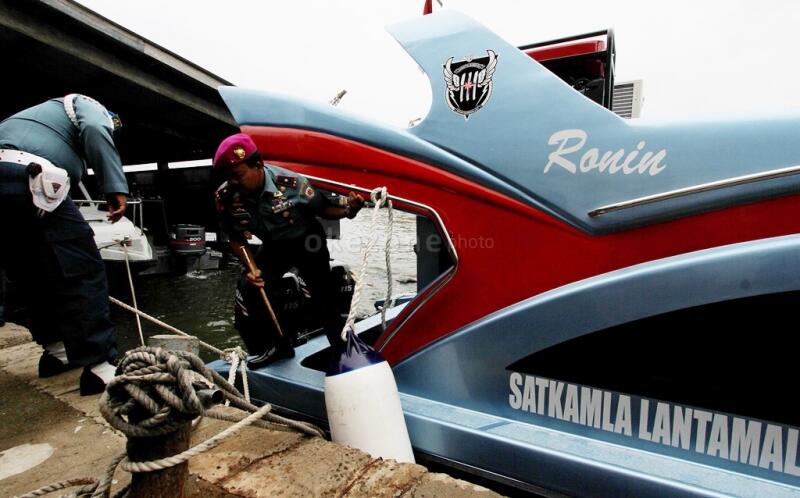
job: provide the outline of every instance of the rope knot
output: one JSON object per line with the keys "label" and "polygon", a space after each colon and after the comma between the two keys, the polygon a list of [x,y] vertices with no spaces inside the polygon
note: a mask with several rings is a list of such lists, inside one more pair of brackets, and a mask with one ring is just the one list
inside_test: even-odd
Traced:
{"label": "rope knot", "polygon": [[220,359],[228,363],[232,364],[237,361],[245,361],[247,358],[247,353],[239,346],[235,346],[237,347],[224,349],[220,355]]}
{"label": "rope knot", "polygon": [[[239,346],[227,349],[222,352],[221,359],[230,365],[228,380],[228,384],[234,385],[236,378],[237,369],[241,369],[242,383],[244,392],[245,400],[250,403],[249,386],[247,376],[247,353]],[[230,404],[228,401],[225,402],[226,406]]]}
{"label": "rope knot", "polygon": [[163,435],[177,430],[181,425],[203,413],[207,407],[218,401],[221,395],[213,390],[214,380],[207,368],[197,356],[187,352],[173,352],[159,348],[141,347],[125,353],[117,368],[117,375],[109,384],[100,401],[102,414],[111,425],[130,437],[150,437]]}
{"label": "rope knot", "polygon": [[379,187],[372,190],[370,196],[371,200],[377,207],[381,207],[385,205],[388,199],[387,189],[384,185],[384,187]]}

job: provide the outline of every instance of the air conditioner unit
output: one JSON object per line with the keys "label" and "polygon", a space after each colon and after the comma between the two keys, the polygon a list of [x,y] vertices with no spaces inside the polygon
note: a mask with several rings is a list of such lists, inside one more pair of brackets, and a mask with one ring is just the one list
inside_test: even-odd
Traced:
{"label": "air conditioner unit", "polygon": [[632,81],[619,83],[614,85],[614,89],[612,107],[612,111],[624,118],[636,118],[640,117],[643,101],[642,88],[643,84],[642,80],[634,80]]}

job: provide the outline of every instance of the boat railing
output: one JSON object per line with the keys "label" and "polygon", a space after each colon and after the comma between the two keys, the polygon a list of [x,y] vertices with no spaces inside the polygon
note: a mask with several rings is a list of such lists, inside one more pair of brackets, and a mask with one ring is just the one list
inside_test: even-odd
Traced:
{"label": "boat railing", "polygon": [[[126,203],[128,206],[132,206],[132,211],[131,215],[134,225],[143,230],[144,228],[143,217],[142,198],[129,198]],[[99,205],[109,203],[105,200],[88,199],[73,199],[74,202],[80,206],[83,205]]]}

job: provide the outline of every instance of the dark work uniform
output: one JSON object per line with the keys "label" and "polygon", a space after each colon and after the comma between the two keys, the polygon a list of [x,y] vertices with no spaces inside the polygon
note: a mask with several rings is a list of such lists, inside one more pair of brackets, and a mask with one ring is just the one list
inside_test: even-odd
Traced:
{"label": "dark work uniform", "polygon": [[[344,320],[335,307],[335,285],[330,273],[330,257],[323,228],[316,218],[330,204],[327,198],[311,186],[306,178],[291,171],[265,164],[265,185],[260,195],[241,199],[243,212],[233,216],[228,210],[223,216],[223,227],[229,234],[249,232],[261,239],[263,244],[255,257],[267,289],[275,288],[285,273],[295,267],[311,292],[311,306],[321,319],[330,344],[339,342]],[[279,337],[257,288],[249,284],[243,274],[237,287],[235,312],[237,328],[251,354],[259,354],[276,345]]]}
{"label": "dark work uniform", "polygon": [[[4,240],[0,246],[0,263],[31,309],[31,334],[41,345],[63,340],[70,363],[87,366],[112,359],[117,355],[112,323],[109,318],[108,290],[104,266],[93,238],[93,232],[69,196],[53,212],[37,217],[23,165],[11,162],[0,162],[0,231]],[[24,151],[46,159],[56,166],[67,171],[73,184],[80,180],[87,166],[93,169],[106,193],[128,193],[127,186],[105,108],[93,100],[78,96],[73,100],[77,125],[67,116],[62,99],[53,99],[20,112],[0,123],[0,149]]]}

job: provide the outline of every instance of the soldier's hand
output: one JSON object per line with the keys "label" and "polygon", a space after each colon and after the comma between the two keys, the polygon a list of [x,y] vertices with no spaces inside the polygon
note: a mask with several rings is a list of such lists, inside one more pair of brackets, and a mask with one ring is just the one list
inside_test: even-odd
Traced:
{"label": "soldier's hand", "polygon": [[255,269],[255,272],[248,272],[245,276],[248,282],[253,286],[263,288],[265,284],[262,278],[262,273],[260,269]]}
{"label": "soldier's hand", "polygon": [[364,203],[364,199],[358,194],[352,191],[348,194],[347,203],[347,217],[351,219],[355,217],[359,210],[363,207]]}
{"label": "soldier's hand", "polygon": [[126,210],[127,202],[126,194],[122,193],[109,193],[105,195],[108,205],[108,212],[107,217],[112,223],[116,223],[124,214]]}

